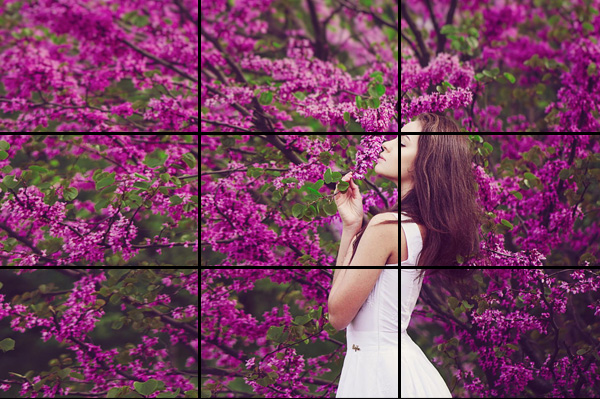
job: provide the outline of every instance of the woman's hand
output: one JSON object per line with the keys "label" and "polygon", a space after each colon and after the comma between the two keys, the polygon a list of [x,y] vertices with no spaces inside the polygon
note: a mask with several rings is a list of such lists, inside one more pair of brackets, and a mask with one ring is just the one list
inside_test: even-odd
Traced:
{"label": "woman's hand", "polygon": [[348,190],[344,193],[338,192],[334,197],[344,228],[348,228],[361,229],[364,214],[362,196],[358,187],[351,178],[353,172],[350,172],[343,177],[342,180],[350,183]]}

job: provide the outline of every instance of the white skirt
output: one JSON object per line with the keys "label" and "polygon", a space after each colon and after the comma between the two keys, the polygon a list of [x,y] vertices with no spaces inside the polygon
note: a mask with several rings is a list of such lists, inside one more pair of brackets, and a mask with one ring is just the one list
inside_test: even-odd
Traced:
{"label": "white skirt", "polygon": [[405,331],[401,335],[401,393],[400,398],[453,398],[445,382],[437,370],[421,350],[408,335]]}
{"label": "white skirt", "polygon": [[350,346],[345,358],[341,377],[336,396],[336,398],[398,398],[398,346],[388,346],[370,345],[359,343],[360,351],[354,351]]}

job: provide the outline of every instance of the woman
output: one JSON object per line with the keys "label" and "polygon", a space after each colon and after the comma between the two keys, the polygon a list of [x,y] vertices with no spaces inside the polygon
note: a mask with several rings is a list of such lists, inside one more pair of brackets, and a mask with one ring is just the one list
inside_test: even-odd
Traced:
{"label": "woman", "polygon": [[461,132],[461,130],[457,124],[450,118],[445,116],[431,113],[425,113],[418,116],[414,122],[410,122],[401,129],[401,132]]}
{"label": "woman", "polygon": [[401,227],[401,266],[457,266],[466,259],[477,255],[479,248],[479,228],[482,218],[482,211],[477,202],[477,191],[472,168],[472,155],[469,141],[466,135],[401,135],[401,204],[402,210]]}
{"label": "woman", "polygon": [[[350,183],[350,188],[344,193],[338,192],[335,197],[336,204],[343,224],[343,231],[336,266],[398,266],[398,231],[397,227],[398,213],[398,207],[397,203],[387,211],[374,216],[365,228],[362,227],[364,214],[362,196],[359,188],[351,178],[351,172],[341,179]],[[398,185],[398,138],[383,143],[383,151],[374,170],[381,176],[388,179]]]}
{"label": "woman", "polygon": [[339,330],[347,327],[347,351],[337,392],[336,398],[398,398],[398,269],[336,269],[328,302],[329,320],[333,327]]}
{"label": "woman", "polygon": [[401,338],[401,398],[451,398],[452,396],[446,384],[440,374],[418,346],[414,342],[407,333],[412,314],[419,297],[425,273],[430,274],[441,273],[450,280],[469,275],[471,271],[443,270],[401,269],[401,301],[402,305]]}

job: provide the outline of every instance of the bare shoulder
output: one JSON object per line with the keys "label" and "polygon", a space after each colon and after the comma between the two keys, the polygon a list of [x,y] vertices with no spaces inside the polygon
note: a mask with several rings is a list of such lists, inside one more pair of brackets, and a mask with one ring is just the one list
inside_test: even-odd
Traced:
{"label": "bare shoulder", "polygon": [[371,221],[370,225],[371,225],[384,233],[386,237],[397,238],[388,242],[396,242],[396,252],[397,250],[398,224],[393,223],[383,223],[389,221],[399,221],[391,212],[386,212],[374,216]]}
{"label": "bare shoulder", "polygon": [[[397,221],[398,219],[396,218],[394,213],[390,212],[385,212],[376,215],[371,219],[371,223],[375,225],[379,224],[385,221]],[[397,232],[397,227],[396,230]]]}

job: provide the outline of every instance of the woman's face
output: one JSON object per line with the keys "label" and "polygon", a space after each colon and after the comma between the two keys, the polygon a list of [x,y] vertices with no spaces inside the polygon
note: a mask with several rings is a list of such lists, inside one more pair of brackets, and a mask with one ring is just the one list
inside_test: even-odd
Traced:
{"label": "woman's face", "polygon": [[401,198],[413,188],[414,182],[412,174],[414,162],[417,154],[419,135],[401,135],[401,147],[402,145],[401,154]]}
{"label": "woman's face", "polygon": [[401,132],[421,132],[421,126],[420,122],[414,121],[416,122],[411,122],[404,126],[401,130]]}
{"label": "woman's face", "polygon": [[398,186],[398,138],[395,139],[382,144],[383,150],[380,156],[384,158],[378,160],[374,170],[378,174],[388,179],[394,181]]}

